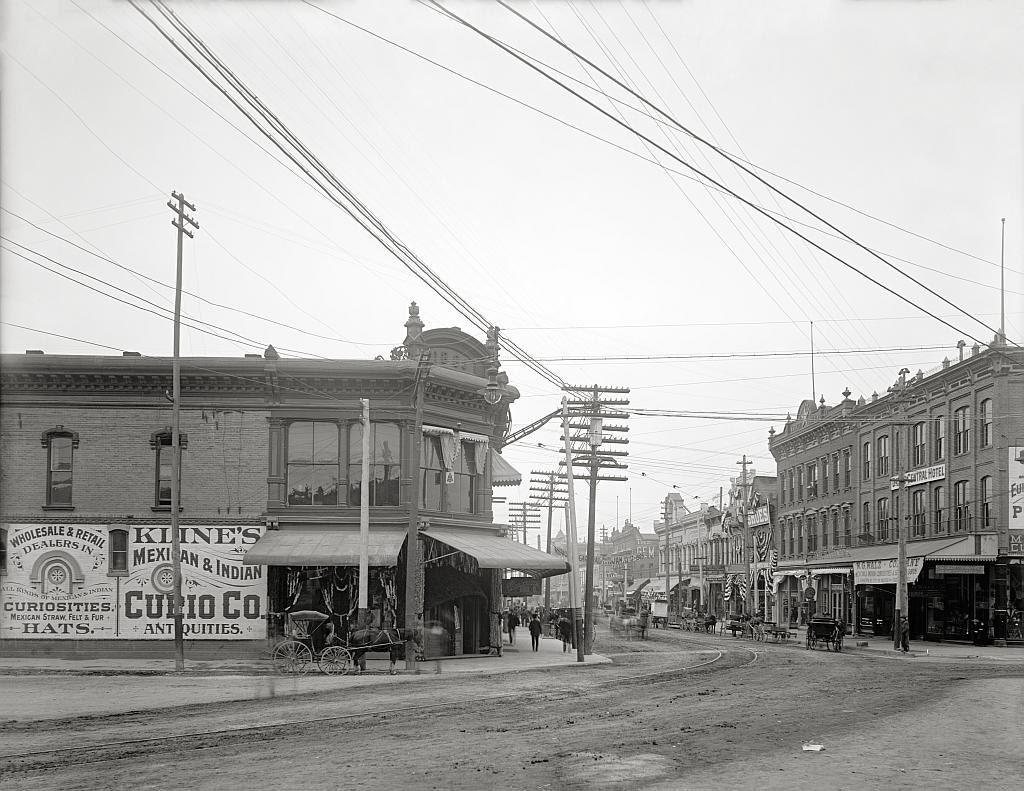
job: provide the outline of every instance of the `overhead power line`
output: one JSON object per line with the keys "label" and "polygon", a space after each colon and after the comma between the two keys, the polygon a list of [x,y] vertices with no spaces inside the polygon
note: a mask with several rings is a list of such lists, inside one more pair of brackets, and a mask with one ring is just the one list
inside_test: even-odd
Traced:
{"label": "overhead power line", "polygon": [[[687,127],[655,103],[640,94],[511,6],[504,0],[496,0],[507,10],[524,21],[540,33],[595,69],[605,77],[663,117],[681,131],[718,154],[776,194],[793,204],[881,262],[939,299],[997,335],[998,331],[904,271],[839,228],[747,167],[737,158]],[[507,45],[479,29],[433,0],[419,0],[429,3],[509,53],[611,119],[617,119],[546,72],[509,50]],[[790,231],[808,243],[910,304],[914,303],[820,246],[724,185],[718,184],[734,197]],[[713,179],[659,145],[660,150],[715,184]],[[655,145],[652,140],[628,124],[619,122],[635,135]],[[930,313],[935,318],[948,326],[947,322]],[[972,335],[968,336],[983,344],[984,342]]]}

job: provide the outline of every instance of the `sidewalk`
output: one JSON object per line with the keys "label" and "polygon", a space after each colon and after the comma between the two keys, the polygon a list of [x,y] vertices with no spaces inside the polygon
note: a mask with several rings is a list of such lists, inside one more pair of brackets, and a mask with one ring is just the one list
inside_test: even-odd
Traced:
{"label": "sidewalk", "polygon": [[[997,660],[1024,663],[1024,643],[1007,646],[977,646],[967,643],[939,642],[910,640],[910,651],[906,654],[893,648],[892,637],[876,636],[846,635],[843,644],[843,652],[848,651],[886,656],[913,657],[928,657],[946,659],[972,659]],[[806,626],[792,628],[798,635],[792,643],[803,646],[806,639]]]}
{"label": "sidewalk", "polygon": [[[522,629],[518,632],[516,645],[510,646],[505,642],[502,656],[467,655],[417,663],[416,673],[405,671],[405,660],[399,660],[396,667],[398,677],[420,674],[478,673],[483,674],[507,673],[577,664],[575,651],[563,652],[561,640],[542,637],[538,653],[532,651],[529,634]],[[23,675],[51,675],[137,676],[176,675],[174,658],[92,658],[0,657],[0,676]],[[186,653],[184,674],[189,676],[266,675],[279,675],[269,659],[189,660]],[[365,676],[388,675],[390,660],[367,658]],[[590,665],[611,663],[610,659],[597,654],[586,656],[584,664]],[[308,676],[321,675],[314,662],[307,671]],[[354,678],[359,676],[353,673],[348,676],[335,676],[331,678]]]}

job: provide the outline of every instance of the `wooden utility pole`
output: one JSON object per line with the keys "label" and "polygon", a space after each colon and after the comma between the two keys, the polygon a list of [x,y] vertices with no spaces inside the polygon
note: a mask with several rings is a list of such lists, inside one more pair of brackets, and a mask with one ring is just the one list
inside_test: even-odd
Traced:
{"label": "wooden utility pole", "polygon": [[358,582],[358,602],[357,623],[360,628],[369,628],[368,605],[368,597],[369,567],[368,563],[369,547],[369,510],[371,494],[370,489],[370,458],[371,448],[370,439],[371,427],[369,411],[369,399],[360,399],[362,432],[361,453],[360,517],[359,522],[360,528]]}
{"label": "wooden utility pole", "polygon": [[573,612],[575,643],[577,650],[577,662],[584,662],[583,633],[579,603],[577,546],[574,485],[568,402],[564,396],[562,402],[562,424],[566,471],[567,492],[568,499],[566,503],[567,553],[570,570],[570,583],[569,588],[570,606]]}
{"label": "wooden utility pole", "polygon": [[752,614],[753,610],[752,601],[754,583],[751,572],[751,561],[752,549],[748,518],[748,498],[747,467],[749,463],[744,453],[741,461],[736,462],[742,466],[741,489],[741,500],[743,535],[743,550],[744,556],[743,561],[746,565],[747,583],[745,587],[746,593],[744,604],[746,614]]}
{"label": "wooden utility pole", "polygon": [[172,371],[172,460],[171,505],[172,563],[173,574],[171,612],[172,612],[176,671],[180,672],[184,670],[182,595],[182,585],[179,526],[181,457],[180,434],[180,334],[183,244],[183,236],[194,238],[193,233],[185,226],[189,225],[198,230],[198,222],[185,213],[185,209],[195,212],[195,206],[187,202],[182,194],[172,191],[172,199],[167,205],[177,214],[171,224],[178,230],[177,243]]}
{"label": "wooden utility pole", "polygon": [[515,534],[522,530],[522,542],[528,546],[527,530],[531,528],[539,529],[540,523],[539,511],[533,503],[519,502],[508,502],[508,510],[510,526]]}
{"label": "wooden utility pole", "polygon": [[564,391],[578,394],[589,393],[589,398],[566,402],[572,410],[572,417],[577,419],[586,418],[587,422],[567,423],[565,441],[578,443],[575,451],[580,456],[570,458],[564,463],[569,468],[579,466],[587,469],[590,492],[588,519],[588,537],[584,603],[585,619],[585,653],[592,653],[594,620],[594,557],[596,538],[596,491],[598,481],[628,481],[626,476],[599,475],[601,469],[626,469],[627,465],[620,462],[616,458],[628,456],[628,451],[601,450],[603,443],[628,444],[628,439],[623,437],[605,437],[606,432],[628,432],[628,425],[604,425],[604,418],[627,419],[630,414],[614,407],[629,406],[629,400],[610,400],[600,398],[605,394],[629,394],[629,388],[606,387],[595,385],[587,387],[563,387]]}
{"label": "wooden utility pole", "polygon": [[[564,483],[559,480],[559,473],[552,471],[531,471],[531,491],[541,493],[530,495],[537,505],[547,509],[547,542],[545,548],[547,553],[551,554],[553,512],[556,504],[567,502],[568,498]],[[550,576],[545,579],[544,610],[550,610],[550,593],[551,579]]]}
{"label": "wooden utility pole", "polygon": [[423,624],[417,620],[420,614],[417,610],[422,603],[417,590],[420,563],[419,530],[419,512],[422,482],[421,462],[422,454],[422,431],[425,394],[430,367],[429,349],[420,352],[414,379],[414,417],[411,468],[414,472],[409,511],[406,545],[405,606],[405,628],[409,630],[410,640],[406,643],[405,662],[406,669],[413,671],[417,668],[415,635],[418,630],[422,637]]}

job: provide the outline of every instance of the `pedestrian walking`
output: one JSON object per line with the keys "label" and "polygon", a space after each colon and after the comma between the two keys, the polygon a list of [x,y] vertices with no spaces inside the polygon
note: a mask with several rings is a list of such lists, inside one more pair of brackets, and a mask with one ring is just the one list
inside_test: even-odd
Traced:
{"label": "pedestrian walking", "polygon": [[509,645],[515,645],[516,629],[520,624],[520,619],[516,611],[514,610],[510,612],[508,620],[508,625]]}
{"label": "pedestrian walking", "polygon": [[559,619],[557,623],[559,635],[563,643],[563,652],[569,651],[572,639],[572,623],[568,618],[563,615]]}
{"label": "pedestrian walking", "polygon": [[901,650],[905,653],[909,652],[909,635],[910,631],[909,622],[907,616],[901,616],[898,629],[898,633]]}
{"label": "pedestrian walking", "polygon": [[535,613],[529,623],[529,630],[531,638],[532,650],[535,652],[539,651],[539,643],[541,634],[543,630],[543,626],[538,615]]}

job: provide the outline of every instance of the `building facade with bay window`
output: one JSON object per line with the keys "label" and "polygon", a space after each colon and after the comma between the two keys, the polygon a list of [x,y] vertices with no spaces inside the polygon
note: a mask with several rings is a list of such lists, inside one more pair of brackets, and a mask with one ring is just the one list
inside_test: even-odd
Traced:
{"label": "building facade with bay window", "polygon": [[891,634],[898,572],[896,557],[899,530],[906,536],[911,636],[916,639],[965,639],[979,626],[995,640],[1024,640],[1024,515],[1021,486],[1024,475],[1024,353],[997,340],[987,350],[961,348],[961,358],[929,373],[902,371],[885,396],[851,401],[849,390],[835,407],[803,401],[795,418],[769,440],[779,471],[779,578],[790,577],[799,590],[805,609],[839,616],[861,633]]}
{"label": "building facade with bay window", "polygon": [[[486,345],[452,327],[424,331],[414,304],[406,324],[406,341],[386,359],[359,361],[281,359],[273,349],[243,358],[186,358],[182,362],[180,534],[187,656],[259,656],[290,630],[289,612],[312,609],[325,614],[343,634],[357,608],[360,512],[365,497],[370,512],[368,604],[375,625],[406,625],[406,565],[413,563],[410,623],[434,637],[415,646],[432,657],[488,651],[501,644],[498,614],[502,581],[510,568],[536,576],[563,573],[565,561],[511,541],[492,519],[492,487],[520,481],[499,453],[516,391],[498,371],[495,336]],[[129,655],[170,653],[170,408],[171,364],[167,358],[54,356],[36,353],[0,359],[0,499],[0,654],[81,653]],[[363,489],[363,399],[368,400],[368,485]]]}

